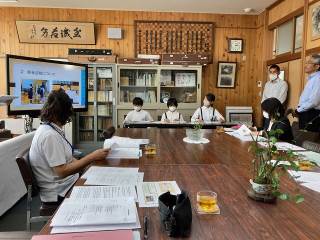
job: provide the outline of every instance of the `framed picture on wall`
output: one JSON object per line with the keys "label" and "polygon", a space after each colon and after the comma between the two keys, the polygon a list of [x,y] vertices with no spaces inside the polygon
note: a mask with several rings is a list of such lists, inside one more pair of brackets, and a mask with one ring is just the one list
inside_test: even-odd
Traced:
{"label": "framed picture on wall", "polygon": [[310,24],[311,30],[311,40],[315,40],[320,38],[320,2],[317,2],[311,6],[311,26]]}
{"label": "framed picture on wall", "polygon": [[220,88],[233,88],[235,87],[236,75],[237,67],[237,63],[235,62],[218,62],[217,87]]}

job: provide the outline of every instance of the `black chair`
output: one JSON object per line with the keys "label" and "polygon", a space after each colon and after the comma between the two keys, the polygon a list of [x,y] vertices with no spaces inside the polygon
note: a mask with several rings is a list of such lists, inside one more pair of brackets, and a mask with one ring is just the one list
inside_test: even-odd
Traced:
{"label": "black chair", "polygon": [[59,205],[47,205],[44,203],[41,204],[39,216],[31,216],[32,198],[38,195],[39,193],[39,189],[35,178],[34,178],[32,170],[29,161],[29,149],[19,154],[16,158],[16,162],[18,166],[23,179],[27,189],[27,226],[26,224],[27,231],[30,231],[31,227],[31,223],[38,222],[45,222],[49,220],[50,216],[52,216],[58,206]]}

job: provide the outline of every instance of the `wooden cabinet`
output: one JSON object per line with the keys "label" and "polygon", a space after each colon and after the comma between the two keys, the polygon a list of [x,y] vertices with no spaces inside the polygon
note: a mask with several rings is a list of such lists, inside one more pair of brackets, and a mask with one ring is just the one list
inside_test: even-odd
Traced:
{"label": "wooden cabinet", "polygon": [[193,113],[201,104],[201,93],[202,71],[202,66],[189,66],[167,65],[141,65],[119,64],[117,67],[117,80],[118,84],[117,97],[117,123],[118,127],[121,127],[126,114],[133,109],[132,101],[134,97],[141,97],[144,101],[143,109],[149,111],[155,121],[159,120],[163,112],[167,111],[166,101],[171,97],[177,98],[178,104],[178,111],[182,113],[185,120],[189,121],[189,120]]}

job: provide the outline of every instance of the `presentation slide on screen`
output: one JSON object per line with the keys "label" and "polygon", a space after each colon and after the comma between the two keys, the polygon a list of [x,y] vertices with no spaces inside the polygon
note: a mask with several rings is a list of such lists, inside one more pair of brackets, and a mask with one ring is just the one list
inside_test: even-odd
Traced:
{"label": "presentation slide on screen", "polygon": [[11,72],[10,77],[10,94],[19,97],[13,101],[10,107],[12,111],[19,110],[34,110],[41,109],[51,91],[63,88],[65,91],[72,100],[74,108],[84,108],[86,103],[86,77],[85,68],[81,66],[78,66],[59,64],[40,62],[34,62],[27,60],[17,60],[11,60],[10,69]]}

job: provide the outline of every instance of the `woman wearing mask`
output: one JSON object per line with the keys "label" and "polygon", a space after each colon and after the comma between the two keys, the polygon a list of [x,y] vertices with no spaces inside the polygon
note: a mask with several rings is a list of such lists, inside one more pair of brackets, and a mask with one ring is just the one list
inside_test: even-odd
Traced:
{"label": "woman wearing mask", "polygon": [[215,100],[215,96],[211,93],[207,93],[203,101],[203,106],[197,109],[193,115],[191,119],[191,122],[197,122],[195,121],[202,122],[223,122],[225,121],[224,117],[220,114],[218,110],[213,107],[213,104]]}
{"label": "woman wearing mask", "polygon": [[280,129],[283,133],[279,134],[277,137],[279,140],[284,141],[290,142],[293,140],[293,136],[291,126],[289,121],[287,117],[284,116],[284,109],[280,101],[276,98],[269,98],[264,101],[261,105],[263,111],[263,115],[266,120],[264,126],[264,130],[268,132],[272,130],[276,130]]}
{"label": "woman wearing mask", "polygon": [[162,115],[161,122],[171,123],[176,122],[184,122],[182,114],[177,111],[178,104],[176,99],[174,98],[169,98],[169,100],[167,102],[167,106],[169,110]]}
{"label": "woman wearing mask", "polygon": [[109,150],[107,149],[100,149],[93,152],[78,160],[73,157],[73,147],[66,138],[64,134],[63,127],[69,120],[73,112],[72,101],[63,89],[53,91],[49,94],[48,98],[41,111],[41,119],[42,123],[35,133],[29,153],[30,164],[40,190],[41,203],[57,207],[61,203],[69,189],[70,189],[77,180],[79,176],[78,172],[82,170],[91,163],[96,160],[102,160],[107,157]]}

